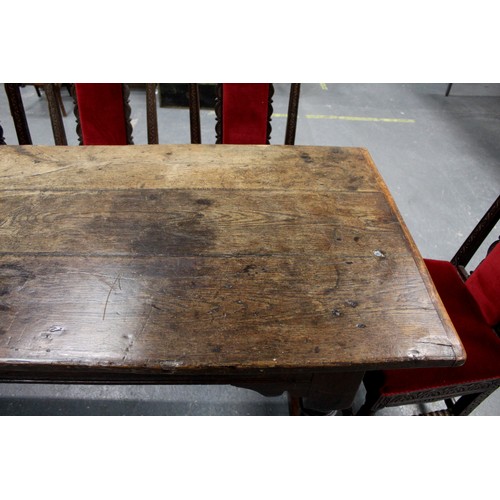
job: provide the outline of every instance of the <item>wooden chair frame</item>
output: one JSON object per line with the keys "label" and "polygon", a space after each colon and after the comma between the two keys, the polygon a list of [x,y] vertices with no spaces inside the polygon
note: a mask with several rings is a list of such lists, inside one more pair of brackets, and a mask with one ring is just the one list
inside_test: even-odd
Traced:
{"label": "wooden chair frame", "polygon": [[[13,119],[19,145],[32,145],[32,140],[27,119],[20,89],[22,84],[14,83],[5,83],[4,85],[9,104],[11,115]],[[58,101],[57,94],[56,84],[51,83],[49,84],[44,84],[44,88],[48,103],[49,112],[55,145],[67,145],[66,135],[60,105]]]}

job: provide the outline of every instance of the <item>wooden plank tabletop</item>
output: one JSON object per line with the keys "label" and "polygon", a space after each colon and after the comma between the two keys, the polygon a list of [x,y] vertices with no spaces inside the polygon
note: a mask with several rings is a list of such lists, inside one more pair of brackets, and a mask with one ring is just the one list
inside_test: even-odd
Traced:
{"label": "wooden plank tabletop", "polygon": [[110,370],[184,375],[209,373],[328,370],[362,370],[387,367],[450,366],[463,363],[466,355],[433,287],[422,260],[385,185],[366,150],[355,148],[284,146],[162,145],[158,146],[82,147],[1,146],[0,151],[0,373],[28,370]]}

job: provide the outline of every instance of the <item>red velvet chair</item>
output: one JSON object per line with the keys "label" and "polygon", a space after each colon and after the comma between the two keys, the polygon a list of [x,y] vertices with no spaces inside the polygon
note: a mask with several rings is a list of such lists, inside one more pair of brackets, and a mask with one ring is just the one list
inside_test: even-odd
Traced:
{"label": "red velvet chair", "polygon": [[356,415],[371,415],[385,407],[423,403],[441,400],[445,401],[447,409],[429,413],[429,415],[467,415],[500,386],[500,339],[498,334],[500,323],[500,243],[491,245],[487,255],[469,276],[465,268],[500,218],[500,195],[450,262],[429,259],[425,261],[436,288],[463,343],[467,357],[465,364],[459,367],[395,370],[368,372],[363,379],[367,392],[365,402]]}
{"label": "red velvet chair", "polygon": [[[216,144],[270,144],[271,132],[272,98],[274,93],[273,84],[267,83],[250,84],[246,83],[226,83],[217,85],[217,95],[215,108],[216,114]],[[286,133],[284,142],[288,145],[294,145],[300,89],[300,84],[291,84],[290,91]]]}

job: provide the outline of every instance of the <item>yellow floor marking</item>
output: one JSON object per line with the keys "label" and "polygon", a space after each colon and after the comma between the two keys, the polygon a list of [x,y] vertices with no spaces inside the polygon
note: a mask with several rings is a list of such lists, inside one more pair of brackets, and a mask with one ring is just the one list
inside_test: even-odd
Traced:
{"label": "yellow floor marking", "polygon": [[387,118],[368,117],[348,116],[326,115],[304,115],[308,119],[327,119],[338,120],[357,121],[380,122],[408,123],[415,123],[414,119]]}
{"label": "yellow floor marking", "polygon": [[[309,114],[304,117],[310,119],[328,119],[335,120],[358,121],[377,122],[400,123],[415,123],[414,119],[387,118],[367,117],[348,116],[326,115],[315,115]],[[286,118],[289,116],[287,114],[277,113],[273,113],[272,117],[281,118]]]}

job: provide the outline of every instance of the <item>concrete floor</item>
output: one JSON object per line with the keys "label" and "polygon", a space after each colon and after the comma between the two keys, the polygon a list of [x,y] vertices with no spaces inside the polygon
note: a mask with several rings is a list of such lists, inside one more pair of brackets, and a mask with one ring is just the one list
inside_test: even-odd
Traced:
{"label": "concrete floor", "polygon": [[[422,255],[429,258],[450,259],[473,227],[500,192],[500,84],[454,84],[449,96],[445,98],[446,84],[318,84],[302,84],[296,144],[347,146],[360,146],[368,149],[393,195]],[[226,386],[96,386],[32,384],[0,384],[0,415],[286,415],[288,410],[286,396],[267,398],[247,390]],[[32,87],[26,87],[22,91],[34,144],[53,144],[46,100],[38,97]],[[188,113],[186,109],[158,108],[160,139],[162,143],[189,143]],[[146,143],[145,91],[133,86],[131,93],[133,135],[135,144]],[[275,84],[272,144],[281,144],[284,137],[288,84]],[[3,85],[0,89],[0,120],[7,144],[17,144]],[[440,403],[431,405],[398,407],[382,410],[377,415],[415,415],[425,410],[441,408]],[[202,142],[215,142],[214,111],[202,110]],[[473,415],[500,415],[500,390],[474,410]],[[70,113],[64,120],[69,144],[77,145],[74,116]],[[67,110],[72,110],[72,100],[63,88],[62,96]],[[360,388],[354,406],[355,411],[363,401],[364,389]],[[500,230],[498,226],[493,234],[498,237]]]}

